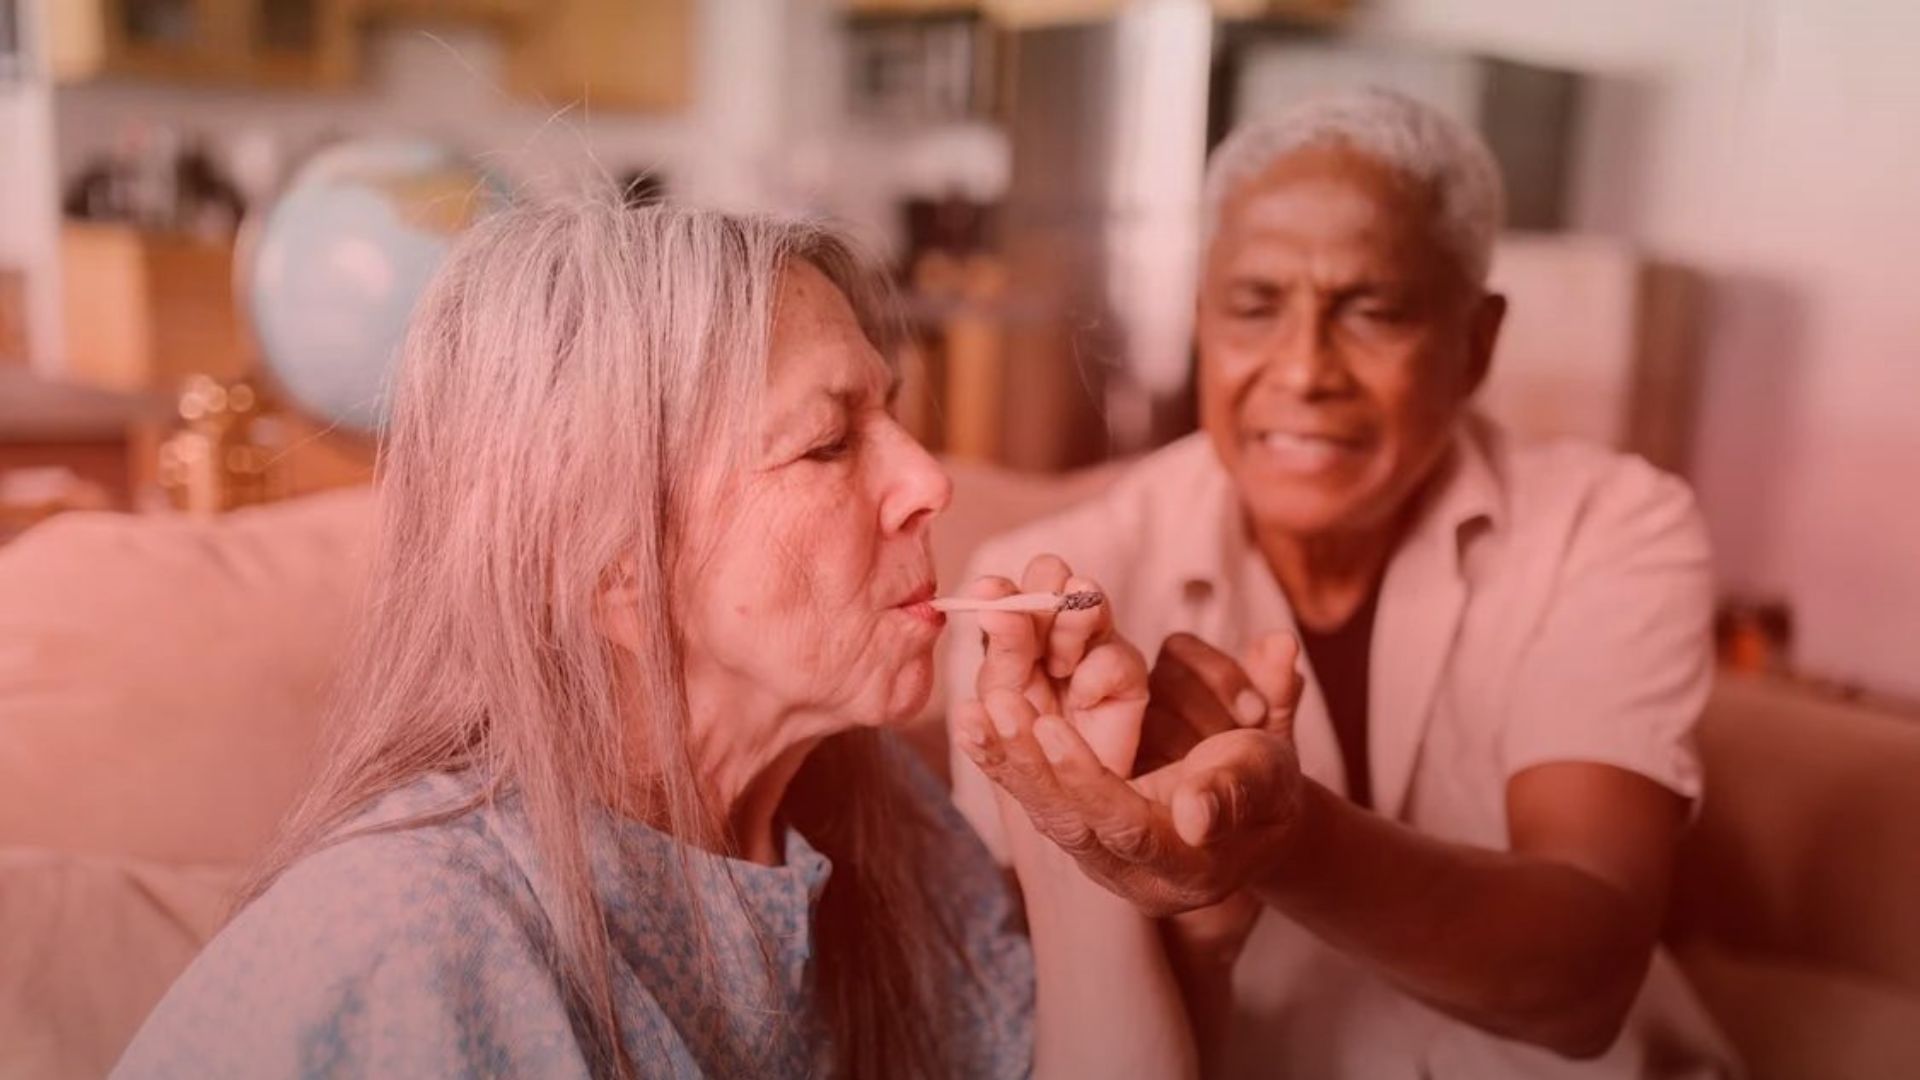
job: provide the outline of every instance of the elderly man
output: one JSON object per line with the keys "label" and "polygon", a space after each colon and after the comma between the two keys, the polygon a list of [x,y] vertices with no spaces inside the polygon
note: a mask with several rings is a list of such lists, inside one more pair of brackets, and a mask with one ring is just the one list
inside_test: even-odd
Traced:
{"label": "elderly man", "polygon": [[[1215,951],[1186,949],[1189,1004],[1221,1074],[1248,1077],[1712,1076],[1732,1071],[1729,1057],[1657,942],[1675,847],[1700,787],[1690,733],[1710,687],[1709,562],[1702,525],[1686,487],[1638,460],[1584,445],[1520,445],[1468,409],[1493,355],[1505,302],[1484,287],[1503,200],[1495,162],[1478,138],[1426,106],[1373,90],[1320,101],[1236,132],[1213,158],[1208,183],[1208,243],[1198,304],[1200,433],[1146,458],[1098,499],[984,546],[974,570],[1054,587],[1065,571],[1045,550],[1109,591],[1123,634],[1159,655],[1140,770],[1160,770],[1131,784],[1091,767],[1078,748],[960,733],[955,796],[991,846],[1001,841],[990,776],[1097,879],[1170,919],[1169,931]],[[955,634],[954,693],[969,695],[979,642]]]}

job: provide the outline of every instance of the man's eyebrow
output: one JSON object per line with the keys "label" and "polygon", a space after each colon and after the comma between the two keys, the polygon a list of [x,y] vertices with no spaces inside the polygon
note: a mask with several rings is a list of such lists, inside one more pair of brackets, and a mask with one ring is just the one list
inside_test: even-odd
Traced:
{"label": "man's eyebrow", "polygon": [[1279,282],[1263,277],[1252,275],[1236,275],[1228,278],[1226,285],[1232,289],[1246,289],[1267,292],[1281,292],[1284,288]]}

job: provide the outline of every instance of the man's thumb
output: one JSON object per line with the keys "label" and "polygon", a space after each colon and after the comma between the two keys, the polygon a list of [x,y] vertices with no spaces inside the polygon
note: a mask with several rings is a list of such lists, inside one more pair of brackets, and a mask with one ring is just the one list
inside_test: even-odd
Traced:
{"label": "man's thumb", "polygon": [[1275,631],[1259,636],[1246,650],[1241,664],[1254,686],[1269,703],[1267,729],[1291,739],[1295,712],[1304,686],[1304,679],[1298,668],[1300,646],[1290,633]]}

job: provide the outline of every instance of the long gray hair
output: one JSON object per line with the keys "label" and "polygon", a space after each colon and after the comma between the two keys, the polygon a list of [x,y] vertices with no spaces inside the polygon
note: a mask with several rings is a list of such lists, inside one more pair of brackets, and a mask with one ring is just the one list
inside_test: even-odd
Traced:
{"label": "long gray hair", "polygon": [[[591,201],[515,208],[490,217],[461,239],[417,308],[404,346],[380,468],[381,516],[372,609],[344,687],[328,762],[245,897],[258,897],[293,861],[341,837],[342,827],[377,798],[436,770],[472,770],[487,800],[509,793],[520,799],[557,895],[545,900],[559,971],[599,1072],[632,1075],[611,991],[611,954],[583,840],[590,820],[641,776],[645,804],[620,806],[689,843],[723,851],[729,841],[694,772],[674,583],[692,558],[686,522],[711,494],[698,478],[722,475],[743,454],[763,388],[779,278],[798,259],[815,265],[844,290],[876,343],[886,338],[884,285],[837,235],[814,226],[767,218]],[[929,975],[952,942],[928,894],[924,828],[871,731],[833,737],[810,756],[781,811],[837,866],[817,911],[819,993],[844,1073],[857,1076],[934,1074],[945,1049]],[[632,574],[646,640],[638,655],[617,654],[596,624],[596,605],[616,567]]]}

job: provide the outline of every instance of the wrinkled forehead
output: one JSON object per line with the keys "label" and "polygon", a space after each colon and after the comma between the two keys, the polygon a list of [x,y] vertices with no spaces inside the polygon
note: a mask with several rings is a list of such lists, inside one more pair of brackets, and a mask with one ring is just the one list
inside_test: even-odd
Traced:
{"label": "wrinkled forehead", "polygon": [[1282,156],[1261,171],[1241,181],[1225,194],[1208,256],[1225,258],[1260,244],[1361,246],[1398,259],[1446,258],[1439,201],[1432,186],[1342,144],[1308,146]]}
{"label": "wrinkled forehead", "polygon": [[817,266],[797,259],[781,275],[769,344],[767,380],[768,403],[776,413],[780,406],[819,394],[840,398],[852,394],[883,400],[888,395],[894,376],[891,367],[870,339],[846,293]]}

